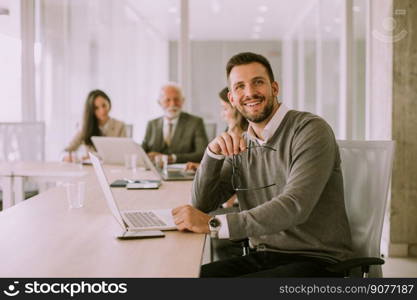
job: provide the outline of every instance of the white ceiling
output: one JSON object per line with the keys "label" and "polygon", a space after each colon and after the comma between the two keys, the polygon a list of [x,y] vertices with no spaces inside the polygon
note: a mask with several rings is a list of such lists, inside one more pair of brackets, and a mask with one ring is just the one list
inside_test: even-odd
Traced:
{"label": "white ceiling", "polygon": [[[310,9],[318,1],[314,0],[189,0],[190,24],[190,38],[194,40],[282,40],[288,32],[292,30],[301,16],[305,15],[302,26],[304,37],[316,38],[315,27],[316,22],[315,11]],[[125,17],[129,19],[129,11],[138,16],[168,39],[175,40],[179,39],[180,0],[108,0],[107,5],[112,2],[112,7],[122,8]],[[336,38],[340,35],[341,9],[340,4],[345,0],[319,0],[322,8],[320,13],[322,38]],[[364,36],[365,28],[365,0],[355,0],[354,18],[355,36]],[[16,19],[16,26],[0,26],[0,32],[5,33],[1,28],[16,28],[16,33],[19,33],[18,18],[13,18],[14,14],[19,12],[19,1],[9,0],[0,0],[0,7],[10,8],[10,16],[0,16],[0,25],[4,22],[9,23]],[[74,3],[68,2],[73,5],[86,2],[79,0]],[[91,4],[100,2],[90,0]],[[311,11],[306,15],[305,11]]]}
{"label": "white ceiling", "polygon": [[[190,0],[190,38],[198,40],[236,40],[259,39],[273,40],[281,39],[290,29],[296,18],[311,4],[313,0]],[[173,40],[178,39],[179,34],[180,0],[127,0],[128,5],[135,9],[138,12],[150,23],[169,39]]]}

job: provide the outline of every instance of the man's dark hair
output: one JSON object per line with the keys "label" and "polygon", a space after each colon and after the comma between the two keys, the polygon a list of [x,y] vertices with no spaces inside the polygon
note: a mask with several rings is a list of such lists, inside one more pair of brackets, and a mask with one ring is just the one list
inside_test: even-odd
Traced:
{"label": "man's dark hair", "polygon": [[256,62],[262,64],[266,69],[271,82],[275,80],[271,66],[268,60],[263,56],[262,55],[250,52],[244,52],[233,56],[228,62],[226,67],[227,77],[228,78],[233,67],[241,65],[244,65]]}
{"label": "man's dark hair", "polygon": [[228,87],[223,88],[221,91],[220,91],[218,95],[219,95],[220,99],[224,101],[225,102],[230,104],[228,97],[228,93],[229,91]]}

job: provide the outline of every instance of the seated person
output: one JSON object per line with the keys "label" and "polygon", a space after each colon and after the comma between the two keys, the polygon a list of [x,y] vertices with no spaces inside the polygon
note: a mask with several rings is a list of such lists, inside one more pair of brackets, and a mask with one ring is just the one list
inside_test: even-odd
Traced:
{"label": "seated person", "polygon": [[[229,90],[225,86],[219,93],[220,104],[222,108],[221,113],[222,118],[227,124],[226,132],[233,132],[240,135],[247,130],[248,126],[248,121],[242,116],[238,110],[231,105],[227,96]],[[199,167],[200,163],[187,162],[186,169],[188,172],[189,170],[194,171]]]}
{"label": "seated person", "polygon": [[162,87],[159,99],[159,103],[164,112],[164,116],[158,118],[150,121],[148,123],[144,140],[142,144],[143,148],[148,154],[151,160],[155,160],[156,156],[168,155],[168,163],[200,162],[208,143],[207,137],[203,121],[201,118],[181,111],[184,101],[182,92],[179,86],[173,83],[169,83]]}
{"label": "seated person", "polygon": [[223,119],[226,121],[227,125],[226,132],[233,132],[239,135],[248,130],[248,122],[236,108],[232,106],[228,98],[228,94],[229,90],[227,86],[220,91],[219,96],[221,101],[220,101],[222,108],[221,114]]}
{"label": "seated person", "polygon": [[[96,151],[91,140],[92,135],[93,136],[126,137],[126,133],[125,124],[122,122],[110,117],[109,114],[111,107],[111,101],[107,94],[100,90],[93,90],[88,94],[85,105],[82,129],[77,133],[69,144],[65,149],[67,153],[64,157],[64,161],[72,162],[73,160],[72,152],[76,152],[81,145],[86,145],[87,151],[94,152]],[[83,160],[88,158],[88,154],[87,152],[81,155]]]}
{"label": "seated person", "polygon": [[[230,59],[226,68],[230,91],[228,95],[230,101],[249,122],[248,131],[242,136],[226,132],[214,139],[209,145],[194,179],[192,198],[193,206],[186,205],[175,208],[172,212],[178,230],[210,234],[212,238],[229,239],[234,240],[248,238],[253,251],[247,255],[218,261],[201,266],[201,277],[331,277],[344,275],[326,270],[329,265],[351,257],[352,251],[350,230],[344,203],[343,181],[339,151],[332,129],[323,119],[310,113],[291,110],[278,101],[279,86],[274,77],[271,66],[265,57],[252,53],[240,53]],[[207,214],[229,198],[233,193],[237,193],[241,211],[212,216]]]}

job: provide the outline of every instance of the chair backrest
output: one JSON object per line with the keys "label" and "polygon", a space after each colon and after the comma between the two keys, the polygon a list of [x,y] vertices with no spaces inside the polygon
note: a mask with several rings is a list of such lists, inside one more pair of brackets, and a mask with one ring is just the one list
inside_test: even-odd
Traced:
{"label": "chair backrest", "polygon": [[[383,224],[392,170],[392,166],[394,155],[394,141],[342,141],[338,141],[341,156],[344,187],[345,204],[351,231],[354,254],[358,257],[380,257],[380,247]],[[370,272],[369,277],[382,277],[382,272],[380,266],[372,266]]]}
{"label": "chair backrest", "polygon": [[0,123],[0,161],[43,161],[45,152],[45,126],[43,122],[19,122],[17,123]]}
{"label": "chair backrest", "polygon": [[132,138],[133,136],[133,125],[131,124],[125,124],[126,133],[126,137]]}
{"label": "chair backrest", "polygon": [[210,123],[205,123],[205,128],[207,136],[209,142],[213,140],[217,135],[217,125],[216,123],[212,123],[208,122]]}

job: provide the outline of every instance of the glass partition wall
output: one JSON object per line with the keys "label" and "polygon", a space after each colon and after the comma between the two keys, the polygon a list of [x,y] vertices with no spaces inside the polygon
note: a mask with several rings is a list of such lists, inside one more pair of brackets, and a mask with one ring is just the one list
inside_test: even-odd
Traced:
{"label": "glass partition wall", "polygon": [[311,6],[305,8],[286,35],[283,41],[283,99],[292,108],[299,110],[305,110],[320,115],[330,123],[338,139],[365,139],[365,77],[366,61],[365,36],[366,0],[320,0],[310,2]]}
{"label": "glass partition wall", "polygon": [[[191,70],[191,108],[194,113],[203,117],[209,122],[217,123],[217,133],[225,131],[226,125],[220,114],[221,108],[218,93],[227,86],[226,73],[226,65],[228,60],[237,53],[250,51],[264,55],[270,62],[277,81],[281,82],[282,60],[282,38],[292,19],[292,15],[298,13],[306,1],[298,0],[291,1],[279,0],[248,1],[234,0],[210,0],[206,1],[194,0],[189,0],[190,17],[189,21],[190,34]],[[175,42],[170,49],[176,49]]]}
{"label": "glass partition wall", "polygon": [[0,90],[2,94],[0,98],[0,105],[3,109],[0,109],[0,122],[20,122],[22,119],[21,109],[22,110],[21,92],[22,88],[21,84],[22,76],[22,60],[21,51],[22,49],[20,16],[21,6],[19,1],[15,1],[9,2],[10,6],[3,6],[5,1],[0,1]]}
{"label": "glass partition wall", "polygon": [[[280,86],[280,98],[291,108],[310,111],[324,117],[332,126],[338,139],[361,139],[365,137],[366,117],[370,110],[366,105],[366,30],[368,0],[265,0],[261,1],[221,0],[74,0],[68,1],[38,0],[34,2],[36,16],[34,53],[36,93],[36,120],[46,122],[46,160],[59,160],[60,153],[80,125],[85,98],[90,90],[98,88],[108,93],[113,102],[112,116],[134,125],[134,139],[141,142],[147,121],[162,113],[156,101],[160,86],[170,79],[186,85],[186,110],[202,117],[207,121],[217,123],[218,133],[226,126],[220,116],[220,107],[217,94],[226,85],[225,66],[228,59],[238,52],[251,51],[263,54],[270,60]],[[16,93],[16,121],[21,119],[18,111],[22,110],[19,89],[9,85],[10,93]],[[6,47],[21,47],[18,40],[12,39]],[[6,45],[9,38],[2,31],[1,42]],[[14,69],[15,76],[20,76],[19,68]],[[22,99],[22,103],[26,103],[32,99]],[[10,18],[16,9],[11,8]]]}
{"label": "glass partition wall", "polygon": [[[156,4],[151,1],[143,0],[74,0],[68,1],[42,0],[36,2],[38,6],[37,54],[36,67],[38,87],[37,108],[37,119],[46,122],[46,159],[53,160],[58,159],[66,144],[81,126],[83,109],[87,94],[94,89],[102,89],[107,93],[112,101],[111,116],[134,126],[133,136],[136,141],[141,141],[144,135],[146,124],[149,119],[160,115],[160,109],[157,100],[160,86],[168,80],[168,50],[169,30],[175,30],[176,24],[174,19],[170,25],[158,22],[169,15],[169,4],[177,1],[160,1]],[[165,5],[167,10],[159,9]]]}

